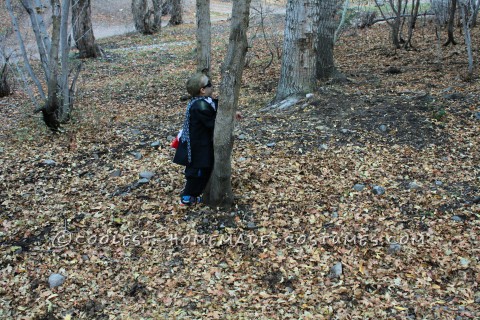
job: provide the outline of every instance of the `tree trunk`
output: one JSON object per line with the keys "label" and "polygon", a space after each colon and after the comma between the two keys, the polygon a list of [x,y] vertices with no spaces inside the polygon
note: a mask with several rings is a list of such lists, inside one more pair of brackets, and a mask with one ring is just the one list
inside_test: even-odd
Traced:
{"label": "tree trunk", "polygon": [[323,0],[319,2],[320,7],[319,10],[318,39],[318,47],[316,73],[318,79],[323,80],[331,78],[333,76],[335,69],[334,58],[333,51],[334,53],[335,32],[338,24],[335,17],[338,6],[337,0]]}
{"label": "tree trunk", "polygon": [[3,66],[0,67],[1,68],[0,73],[0,97],[5,97],[11,94],[11,90],[10,86],[8,82],[8,58],[3,62]]}
{"label": "tree trunk", "polygon": [[454,38],[454,32],[455,14],[457,6],[457,0],[451,0],[450,4],[451,4],[449,12],[448,29],[447,33],[448,37],[447,41],[444,45],[444,46],[448,46],[450,44],[455,45],[457,44]]}
{"label": "tree trunk", "polygon": [[398,49],[401,48],[400,34],[401,28],[401,18],[402,0],[398,0],[396,8],[395,7],[393,0],[390,0],[392,9],[394,13],[396,18],[394,20],[391,26],[392,26],[391,31],[391,36],[393,45]]}
{"label": "tree trunk", "polygon": [[[70,64],[69,66],[68,56],[70,45],[68,39],[68,24],[70,5],[70,0],[62,0],[61,5],[59,0],[51,0],[52,14],[51,39],[47,34],[41,18],[37,14],[37,10],[43,10],[40,1],[35,0],[36,8],[33,7],[31,0],[22,0],[22,4],[29,14],[33,29],[36,36],[36,40],[41,42],[36,45],[45,50],[49,47],[48,54],[43,60],[49,63],[43,68],[49,72],[45,72],[45,79],[47,90],[46,96],[43,91],[42,85],[31,67],[15,16],[11,7],[11,0],[6,0],[7,8],[11,16],[15,31],[19,40],[20,46],[25,64],[40,93],[43,103],[40,107],[35,97],[27,87],[27,91],[32,99],[36,107],[36,112],[42,111],[44,121],[47,126],[53,130],[57,130],[61,124],[69,120],[73,101],[73,89],[80,70],[78,67],[70,87],[69,86]],[[22,69],[17,66],[18,70]]]}
{"label": "tree trunk", "polygon": [[201,72],[206,69],[208,75],[210,71],[211,49],[211,31],[210,8],[210,0],[196,0],[196,11],[197,29],[196,33],[197,47],[197,71]]}
{"label": "tree trunk", "polygon": [[210,181],[209,186],[204,198],[206,203],[213,207],[230,208],[233,203],[233,195],[231,183],[231,156],[233,145],[233,139],[234,119],[237,107],[242,76],[247,48],[247,31],[249,23],[249,10],[251,0],[236,0],[233,4],[232,13],[231,28],[228,49],[222,68],[222,79],[220,87],[220,106],[218,110],[215,126],[214,139],[215,165]]}
{"label": "tree trunk", "polygon": [[92,27],[91,14],[91,0],[72,0],[72,26],[75,44],[79,51],[79,58],[96,58],[101,56],[101,50],[95,42],[95,39]]}
{"label": "tree trunk", "polygon": [[182,7],[181,0],[172,0],[172,6],[171,17],[169,23],[171,25],[176,26],[174,25],[179,25],[183,23],[182,12]]}
{"label": "tree trunk", "polygon": [[162,9],[162,1],[160,0],[152,0],[153,6],[154,24],[154,28],[155,32],[159,32],[161,31],[161,27]]}
{"label": "tree trunk", "polygon": [[470,80],[473,78],[473,55],[472,51],[471,30],[471,26],[474,12],[468,7],[470,0],[464,0],[459,2],[462,19],[464,34],[465,43],[467,51],[468,63],[468,70],[467,79]]}
{"label": "tree trunk", "polygon": [[416,21],[418,16],[418,12],[420,3],[420,0],[415,0],[412,4],[411,16],[409,19],[408,37],[405,43],[404,48],[407,48],[412,47],[411,41],[413,36],[413,30],[415,29]]}
{"label": "tree trunk", "polygon": [[[474,9],[472,21],[472,28],[475,28],[477,25],[477,20],[478,14],[480,10],[480,0],[475,1],[477,2],[473,2],[474,5]],[[471,0],[473,1],[475,0]]]}
{"label": "tree trunk", "polygon": [[58,129],[60,124],[58,120],[58,111],[61,105],[59,100],[58,83],[58,70],[60,38],[61,14],[61,9],[59,0],[52,0],[52,28],[51,47],[49,55],[50,60],[49,62],[50,78],[48,79],[47,86],[48,91],[47,102],[43,110],[42,110],[45,123],[49,127],[54,130]]}
{"label": "tree trunk", "polygon": [[284,37],[283,54],[280,78],[274,103],[279,103],[289,97],[288,102],[270,106],[270,108],[285,108],[289,107],[297,101],[302,96],[306,93],[311,92],[316,88],[316,71],[318,45],[318,20],[319,16],[318,7],[319,9],[318,0],[288,0]]}
{"label": "tree trunk", "polygon": [[149,7],[147,0],[132,0],[132,12],[134,21],[135,29],[139,32],[143,34],[153,34],[161,30],[161,0],[153,0],[152,8]]}

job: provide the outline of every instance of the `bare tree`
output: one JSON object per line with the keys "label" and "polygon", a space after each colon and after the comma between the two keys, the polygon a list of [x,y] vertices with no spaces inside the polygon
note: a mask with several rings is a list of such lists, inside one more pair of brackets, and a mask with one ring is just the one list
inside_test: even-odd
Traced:
{"label": "bare tree", "polygon": [[66,123],[70,118],[71,110],[73,106],[73,99],[76,80],[80,71],[80,63],[71,82],[69,80],[71,72],[68,60],[68,55],[70,46],[67,35],[68,27],[68,16],[70,8],[70,0],[63,0],[61,5],[59,0],[51,0],[52,14],[52,19],[51,36],[48,36],[43,19],[40,14],[45,7],[40,0],[35,0],[35,4],[30,0],[21,0],[22,5],[27,11],[30,17],[38,48],[44,73],[44,79],[47,89],[47,93],[45,94],[42,84],[30,64],[18,23],[12,8],[11,0],[6,0],[7,9],[11,17],[14,30],[18,38],[25,66],[36,86],[39,95],[42,101],[40,104],[30,90],[29,95],[33,98],[33,102],[36,107],[35,112],[42,112],[44,120],[47,126],[53,130],[57,130],[62,123]]}
{"label": "bare tree", "polygon": [[284,109],[296,104],[305,93],[312,92],[316,87],[316,70],[318,46],[318,36],[319,0],[288,0],[284,37],[283,53],[280,78],[275,99],[271,105],[263,110],[278,109]]}
{"label": "bare tree", "polygon": [[231,183],[231,156],[233,145],[233,139],[234,119],[238,103],[239,94],[245,59],[247,48],[247,31],[249,23],[249,16],[250,0],[236,0],[233,4],[232,13],[231,28],[227,53],[222,68],[222,78],[220,88],[220,97],[221,105],[219,108],[216,120],[214,135],[214,159],[215,157],[214,169],[210,180],[209,187],[206,191],[205,198],[205,202],[211,206],[218,207],[229,208],[233,203],[233,195]]}
{"label": "bare tree", "polygon": [[8,63],[9,57],[6,57],[2,52],[0,62],[0,97],[4,97],[10,95],[11,93],[11,89],[10,85],[8,81],[9,67]]}
{"label": "bare tree", "polygon": [[161,27],[162,9],[162,0],[152,0],[153,8],[154,24],[156,32],[160,32],[161,31]]}
{"label": "bare tree", "polygon": [[320,14],[318,22],[318,45],[317,58],[316,73],[318,79],[327,79],[333,76],[335,70],[334,53],[335,33],[339,22],[336,19],[336,13],[339,8],[339,4],[337,0],[323,0],[319,2],[319,14]]}
{"label": "bare tree", "polygon": [[210,7],[210,0],[196,0],[196,11],[197,29],[196,33],[197,47],[197,71],[209,70],[207,72],[208,75],[210,71],[211,55],[211,30]]}
{"label": "bare tree", "polygon": [[454,38],[454,31],[455,15],[457,7],[457,0],[450,0],[449,3],[449,17],[447,31],[448,38],[446,44],[445,42],[444,46],[448,46],[450,44],[455,45],[457,44]]}
{"label": "bare tree", "polygon": [[169,23],[171,25],[176,26],[174,25],[179,25],[183,23],[182,12],[182,7],[181,0],[171,0],[171,6],[172,4],[171,11],[171,17]]}
{"label": "bare tree", "polygon": [[132,4],[131,6],[135,28],[139,32],[143,34],[153,34],[161,30],[161,17],[162,5],[161,0],[152,0],[152,5],[150,6],[148,0],[132,0]]}
{"label": "bare tree", "polygon": [[5,42],[8,32],[2,32],[0,35],[0,97],[4,97],[10,95],[12,91],[9,81],[9,72],[10,74],[9,64],[10,54],[7,54],[5,48]]}
{"label": "bare tree", "polygon": [[101,56],[101,51],[98,45],[96,44],[92,26],[91,15],[91,0],[72,0],[72,26],[75,44],[79,51],[79,58],[95,58]]}
{"label": "bare tree", "polygon": [[386,14],[384,9],[382,9],[384,3],[380,0],[375,0],[376,4],[380,11],[382,16],[387,23],[391,29],[391,37],[393,45],[397,48],[401,48],[401,44],[403,40],[401,38],[402,13],[403,8],[407,6],[406,5],[408,0],[405,0],[405,4],[403,4],[402,0],[388,0],[389,8],[393,14],[393,21],[387,18]]}
{"label": "bare tree", "polygon": [[408,48],[412,47],[412,43],[411,43],[413,35],[413,32],[415,28],[416,22],[418,15],[420,4],[420,0],[412,0],[412,6],[410,15],[409,19],[407,40],[405,41],[404,48]]}
{"label": "bare tree", "polygon": [[474,17],[475,11],[474,4],[474,0],[459,0],[459,5],[462,18],[462,22],[463,26],[465,43],[467,49],[468,65],[468,70],[467,79],[471,80],[473,77],[473,57],[472,48],[471,33],[471,29]]}

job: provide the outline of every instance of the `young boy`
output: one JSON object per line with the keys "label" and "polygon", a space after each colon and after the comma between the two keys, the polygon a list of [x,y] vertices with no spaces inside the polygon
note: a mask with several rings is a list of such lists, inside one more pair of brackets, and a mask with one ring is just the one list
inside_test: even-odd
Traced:
{"label": "young boy", "polygon": [[181,194],[180,205],[193,205],[201,201],[201,195],[207,184],[211,174],[214,162],[213,136],[218,100],[212,99],[213,87],[211,82],[207,75],[203,73],[196,73],[187,81],[186,85],[187,91],[192,97],[188,104],[181,136],[179,140],[179,143],[173,162],[185,166],[185,174],[186,182],[185,187]]}

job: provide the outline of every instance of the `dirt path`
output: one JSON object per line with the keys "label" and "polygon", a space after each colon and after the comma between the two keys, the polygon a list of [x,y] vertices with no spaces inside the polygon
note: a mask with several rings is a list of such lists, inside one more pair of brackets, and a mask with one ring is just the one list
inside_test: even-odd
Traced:
{"label": "dirt path", "polygon": [[[93,25],[95,37],[99,39],[135,31],[130,12],[130,0],[118,0],[116,1],[108,0],[101,3],[93,3],[92,12]],[[211,1],[211,22],[221,21],[229,19],[232,9],[232,3],[221,1]],[[192,0],[186,0],[184,6],[184,23],[190,24],[195,22],[195,2]],[[285,7],[271,4],[267,5],[263,4],[263,10],[268,10],[269,13],[281,14],[285,14]],[[258,0],[252,2],[252,8],[260,8],[260,4],[265,1]],[[169,17],[163,17],[162,26],[167,26]],[[251,10],[252,14],[257,10]]]}

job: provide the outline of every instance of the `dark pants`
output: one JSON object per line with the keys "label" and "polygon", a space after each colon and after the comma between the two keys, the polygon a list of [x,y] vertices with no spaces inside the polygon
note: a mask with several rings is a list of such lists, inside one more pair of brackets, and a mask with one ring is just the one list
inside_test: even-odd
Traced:
{"label": "dark pants", "polygon": [[186,183],[185,187],[181,195],[182,196],[192,196],[196,197],[202,194],[207,184],[211,174],[213,168],[196,168],[186,167],[185,171]]}

